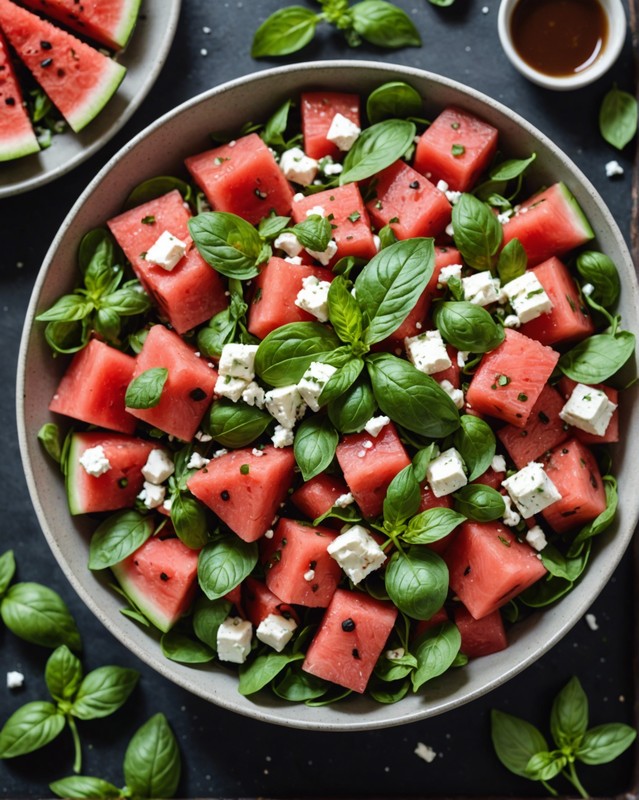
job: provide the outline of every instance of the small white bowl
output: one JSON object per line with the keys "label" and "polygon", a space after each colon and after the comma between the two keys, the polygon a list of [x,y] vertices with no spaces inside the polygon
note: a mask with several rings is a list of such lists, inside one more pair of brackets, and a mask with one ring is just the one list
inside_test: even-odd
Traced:
{"label": "small white bowl", "polygon": [[533,68],[521,58],[514,47],[512,39],[511,22],[513,11],[520,0],[501,0],[498,17],[498,33],[503,48],[510,61],[517,70],[532,82],[549,89],[563,91],[580,88],[595,81],[608,71],[617,59],[622,49],[626,35],[626,16],[622,0],[598,0],[608,20],[608,35],[602,52],[591,64],[580,72],[565,76],[557,76],[549,75]]}

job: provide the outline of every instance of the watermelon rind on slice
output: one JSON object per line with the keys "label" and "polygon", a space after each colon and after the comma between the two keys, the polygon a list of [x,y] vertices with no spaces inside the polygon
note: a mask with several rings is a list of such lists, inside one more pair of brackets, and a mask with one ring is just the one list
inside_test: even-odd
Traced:
{"label": "watermelon rind on slice", "polygon": [[574,221],[576,227],[581,227],[583,231],[584,240],[589,240],[595,238],[595,233],[581,207],[572,193],[564,182],[558,182],[558,191],[564,198],[568,207],[572,213]]}
{"label": "watermelon rind on slice", "polygon": [[40,148],[23,101],[21,90],[17,81],[5,40],[0,31],[0,162],[16,159],[38,152]]}

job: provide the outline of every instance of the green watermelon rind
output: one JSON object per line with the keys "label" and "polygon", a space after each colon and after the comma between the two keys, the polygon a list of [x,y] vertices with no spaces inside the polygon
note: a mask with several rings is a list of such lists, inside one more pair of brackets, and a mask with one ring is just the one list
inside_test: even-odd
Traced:
{"label": "green watermelon rind", "polygon": [[571,212],[575,226],[582,229],[585,239],[590,240],[595,239],[595,233],[581,207],[576,199],[564,182],[557,182],[558,189],[566,204],[567,209]]}
{"label": "green watermelon rind", "polygon": [[65,114],[65,118],[74,132],[78,133],[92,121],[102,110],[116,92],[125,77],[126,68],[111,59],[107,59],[102,77],[99,85],[86,94],[84,103],[80,104],[70,113]]}
{"label": "green watermelon rind", "polygon": [[40,151],[40,147],[37,139],[33,131],[25,131],[19,138],[12,136],[10,140],[0,141],[0,162],[9,161],[31,155]]}
{"label": "green watermelon rind", "polygon": [[80,498],[79,490],[80,482],[77,476],[82,468],[79,460],[80,456],[80,451],[84,452],[85,446],[84,437],[80,434],[75,434],[70,437],[69,447],[66,461],[65,484],[67,497],[70,513],[74,515],[85,513],[86,509],[82,505]]}
{"label": "green watermelon rind", "polygon": [[161,611],[156,607],[148,593],[141,591],[135,582],[129,578],[129,571],[126,566],[127,561],[125,560],[112,566],[111,570],[125,594],[132,602],[137,610],[139,610],[156,628],[164,633],[168,632],[172,628],[176,621]]}
{"label": "green watermelon rind", "polygon": [[112,32],[112,39],[120,48],[124,48],[127,44],[132,34],[138,18],[142,0],[129,0],[116,28]]}

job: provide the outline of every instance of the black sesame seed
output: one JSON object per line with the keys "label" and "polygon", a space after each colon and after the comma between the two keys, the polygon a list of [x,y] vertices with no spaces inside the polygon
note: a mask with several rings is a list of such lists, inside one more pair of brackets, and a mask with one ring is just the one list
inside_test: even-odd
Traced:
{"label": "black sesame seed", "polygon": [[341,624],[342,630],[346,632],[351,632],[355,630],[356,624],[352,618],[348,618],[343,620]]}

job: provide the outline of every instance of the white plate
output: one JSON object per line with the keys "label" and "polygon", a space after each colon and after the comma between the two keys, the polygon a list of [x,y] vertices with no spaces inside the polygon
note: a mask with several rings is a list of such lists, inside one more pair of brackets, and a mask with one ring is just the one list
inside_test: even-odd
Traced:
{"label": "white plate", "polygon": [[151,89],[165,61],[175,34],[182,0],[143,0],[138,21],[127,47],[117,58],[117,62],[128,68],[125,77],[116,93],[103,110],[84,130],[77,134],[69,130],[54,136],[51,147],[29,156],[0,164],[0,198],[14,196],[50,182],[71,170],[90,157],[110,140],[132,115]]}

